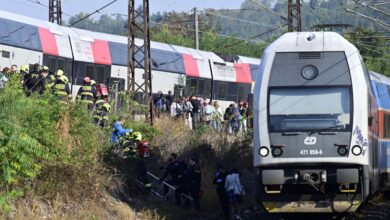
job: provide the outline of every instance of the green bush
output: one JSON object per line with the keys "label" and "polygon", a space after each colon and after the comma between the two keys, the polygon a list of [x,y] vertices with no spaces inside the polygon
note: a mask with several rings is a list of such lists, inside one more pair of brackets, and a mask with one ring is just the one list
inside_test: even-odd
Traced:
{"label": "green bush", "polygon": [[107,141],[102,130],[91,124],[91,116],[84,106],[76,105],[72,103],[62,104],[48,92],[42,96],[34,95],[30,97],[26,97],[16,80],[7,85],[5,89],[0,91],[0,210],[9,210],[9,204],[10,200],[19,196],[33,187],[36,194],[53,198],[57,192],[63,190],[76,198],[83,194],[93,195],[97,190],[95,186],[104,187],[99,181],[105,182],[101,177],[104,172],[104,168],[100,162],[99,156],[107,146]]}

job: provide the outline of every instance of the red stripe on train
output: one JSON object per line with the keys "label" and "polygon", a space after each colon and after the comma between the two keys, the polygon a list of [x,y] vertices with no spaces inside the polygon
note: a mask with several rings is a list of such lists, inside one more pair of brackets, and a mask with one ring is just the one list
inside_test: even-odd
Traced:
{"label": "red stripe on train", "polygon": [[250,68],[249,64],[234,63],[234,67],[236,72],[236,82],[240,83],[244,83],[251,84],[252,82]]}
{"label": "red stripe on train", "polygon": [[108,42],[103,40],[99,40],[95,39],[93,43],[91,43],[92,50],[94,59],[94,63],[101,64],[110,65],[112,64]]}
{"label": "red stripe on train", "polygon": [[57,56],[59,55],[59,53],[55,36],[54,34],[50,33],[50,30],[46,28],[40,27],[39,28],[39,35],[42,47],[42,49],[43,53],[52,55]]}
{"label": "red stripe on train", "polygon": [[200,76],[197,62],[195,58],[194,59],[192,55],[184,54],[183,53],[183,58],[186,75],[187,76],[199,77]]}

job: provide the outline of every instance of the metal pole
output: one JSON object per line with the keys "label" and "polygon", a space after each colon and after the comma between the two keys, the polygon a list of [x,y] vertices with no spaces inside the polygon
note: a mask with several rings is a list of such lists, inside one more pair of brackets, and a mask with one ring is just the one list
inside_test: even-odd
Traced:
{"label": "metal pole", "polygon": [[49,0],[49,22],[56,23],[61,25],[62,23],[62,13],[61,4],[61,0]]}
{"label": "metal pole", "polygon": [[295,3],[296,4],[293,4],[293,0],[288,0],[288,32],[292,32],[294,31],[301,32],[301,21],[300,4],[300,0],[296,0]]}
{"label": "metal pole", "polygon": [[[146,114],[146,119],[153,125],[152,90],[152,80],[151,67],[150,44],[149,11],[149,0],[143,0],[142,2],[143,4],[142,11],[138,11],[134,8],[135,0],[128,0],[128,47],[128,89],[132,91],[136,96],[143,94],[142,100],[138,99],[137,101],[141,102],[147,106],[148,106],[148,114]],[[138,84],[135,80],[136,74],[135,72],[136,68],[143,70],[142,75],[143,81]],[[135,37],[136,31],[140,37],[144,44],[138,45],[135,44]]]}
{"label": "metal pole", "polygon": [[119,94],[119,90],[118,86],[119,82],[118,80],[115,84],[115,99],[114,112],[117,113],[118,109]]}
{"label": "metal pole", "polygon": [[195,34],[195,47],[198,51],[199,49],[199,35],[198,22],[198,18],[197,7],[194,7],[194,18]]}

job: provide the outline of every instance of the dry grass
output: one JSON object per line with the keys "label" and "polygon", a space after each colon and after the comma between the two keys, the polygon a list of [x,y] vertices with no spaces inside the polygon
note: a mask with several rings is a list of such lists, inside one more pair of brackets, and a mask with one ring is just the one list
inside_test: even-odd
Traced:
{"label": "dry grass", "polygon": [[[202,173],[202,189],[203,193],[202,204],[202,215],[206,214],[207,218],[219,218],[214,216],[220,209],[219,201],[215,191],[215,187],[212,183],[216,169],[219,164],[224,163],[228,169],[236,167],[241,171],[243,180],[247,195],[244,199],[244,206],[253,206],[255,201],[254,196],[255,181],[252,162],[252,149],[251,134],[246,134],[230,135],[223,132],[216,132],[211,128],[206,126],[196,131],[190,131],[186,126],[183,120],[175,120],[168,117],[161,117],[155,120],[155,127],[161,134],[153,140],[152,145],[159,146],[161,154],[161,161],[165,161],[171,152],[178,153],[179,159],[186,160],[195,155],[199,160]],[[153,160],[149,165],[152,170],[162,176],[162,171],[158,170],[156,165],[160,166],[164,163],[157,164]],[[168,215],[169,219],[179,219],[174,216]]]}
{"label": "dry grass", "polygon": [[[110,196],[106,194],[94,200],[86,200],[80,204],[74,203],[69,203],[58,194],[56,198],[51,203],[33,196],[18,201],[13,212],[7,215],[4,214],[0,214],[0,219],[16,219],[16,220],[29,219],[33,220],[38,219],[67,220],[80,219],[147,219],[150,218],[139,218],[145,214],[134,212],[127,204],[117,201]],[[144,215],[147,217],[148,213]]]}

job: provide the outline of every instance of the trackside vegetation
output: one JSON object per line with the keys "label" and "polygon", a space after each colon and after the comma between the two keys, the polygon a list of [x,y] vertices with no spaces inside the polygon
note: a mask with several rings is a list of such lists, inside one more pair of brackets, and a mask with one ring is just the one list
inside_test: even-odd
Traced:
{"label": "trackside vegetation", "polygon": [[90,122],[90,116],[84,107],[71,104],[61,104],[49,93],[42,96],[26,97],[19,83],[15,78],[0,92],[0,210],[8,212],[11,208],[10,202],[14,199],[32,191],[37,195],[44,198],[53,198],[58,192],[65,193],[70,198],[80,198],[78,187],[83,189],[83,198],[96,196],[99,187],[104,187],[104,181],[98,182],[105,170],[99,163],[99,156],[108,145],[103,136],[103,132],[93,126]]}

